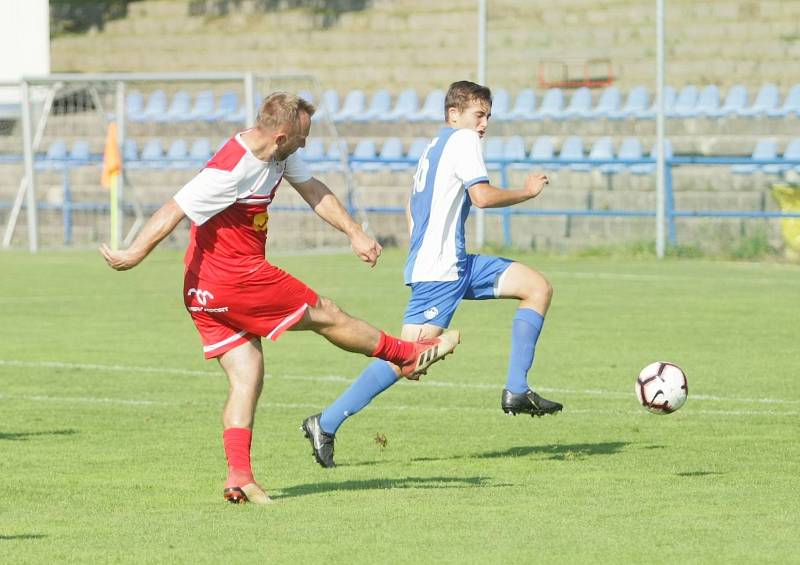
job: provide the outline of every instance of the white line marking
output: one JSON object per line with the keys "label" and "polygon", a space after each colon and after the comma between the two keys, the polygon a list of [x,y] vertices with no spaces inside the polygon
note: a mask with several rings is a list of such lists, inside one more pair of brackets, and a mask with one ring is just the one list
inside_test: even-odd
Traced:
{"label": "white line marking", "polygon": [[[96,364],[56,362],[52,361],[25,361],[0,359],[0,366],[42,368],[54,368],[72,370],[84,370],[137,373],[176,375],[186,376],[223,377],[222,371],[213,371],[191,370],[176,368]],[[800,400],[765,398],[722,397],[713,395],[690,394],[691,401],[733,402],[759,404],[798,405]],[[457,383],[424,379],[420,384],[410,383],[410,386],[425,386],[441,388],[474,389],[483,390],[499,390],[503,383]],[[585,389],[581,390],[543,387],[536,387],[538,390],[560,394],[598,396],[618,398],[627,398],[634,393],[594,389]],[[295,375],[281,375],[267,374],[267,379],[291,381],[350,383],[356,379],[337,375],[317,376]]]}

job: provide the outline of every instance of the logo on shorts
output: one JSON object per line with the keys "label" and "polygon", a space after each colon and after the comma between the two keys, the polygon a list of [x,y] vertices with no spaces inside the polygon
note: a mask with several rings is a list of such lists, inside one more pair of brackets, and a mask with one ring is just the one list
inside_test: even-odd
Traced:
{"label": "logo on shorts", "polygon": [[206,290],[202,290],[198,288],[190,288],[186,295],[191,297],[194,293],[196,296],[197,302],[204,306],[206,305],[208,300],[213,300],[214,296],[211,292]]}
{"label": "logo on shorts", "polygon": [[428,320],[434,319],[439,313],[438,309],[436,307],[432,307],[424,311],[424,317]]}

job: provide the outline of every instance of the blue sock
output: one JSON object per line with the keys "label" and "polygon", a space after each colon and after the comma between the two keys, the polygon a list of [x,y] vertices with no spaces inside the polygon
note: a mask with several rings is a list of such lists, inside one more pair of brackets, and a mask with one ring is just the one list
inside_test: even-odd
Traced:
{"label": "blue sock", "polygon": [[331,434],[335,433],[347,417],[354,415],[370,403],[370,401],[397,381],[397,376],[392,368],[385,360],[375,360],[365,369],[354,383],[327,408],[321,413],[320,426],[324,432]]}
{"label": "blue sock", "polygon": [[527,374],[533,363],[536,344],[544,322],[543,316],[532,309],[524,308],[519,308],[514,318],[512,328],[512,342],[506,388],[513,393],[522,393],[528,390]]}

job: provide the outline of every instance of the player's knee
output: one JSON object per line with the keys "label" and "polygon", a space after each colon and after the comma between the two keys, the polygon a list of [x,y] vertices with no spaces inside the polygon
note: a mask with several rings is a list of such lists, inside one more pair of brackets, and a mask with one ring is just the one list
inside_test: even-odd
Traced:
{"label": "player's knee", "polygon": [[338,306],[338,305],[330,299],[325,297],[320,297],[312,315],[313,319],[323,326],[332,325],[336,324],[345,313]]}
{"label": "player's knee", "polygon": [[528,290],[528,299],[532,299],[542,304],[549,305],[552,299],[553,293],[553,286],[543,275],[536,273],[529,278],[527,286]]}

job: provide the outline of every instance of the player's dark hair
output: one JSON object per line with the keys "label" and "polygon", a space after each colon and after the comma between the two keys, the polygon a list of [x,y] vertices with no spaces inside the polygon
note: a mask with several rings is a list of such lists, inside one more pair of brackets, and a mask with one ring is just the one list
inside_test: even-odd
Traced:
{"label": "player's dark hair", "polygon": [[268,129],[274,129],[287,124],[299,124],[299,113],[304,112],[311,116],[315,113],[315,107],[309,102],[304,99],[292,94],[285,92],[273,92],[263,100],[259,110],[256,122],[258,126]]}
{"label": "player's dark hair", "polygon": [[491,90],[488,87],[477,84],[473,82],[464,80],[455,82],[451,84],[446,95],[444,104],[445,122],[448,118],[448,112],[450,108],[455,108],[460,112],[464,111],[473,101],[486,102],[491,108],[492,100]]}

